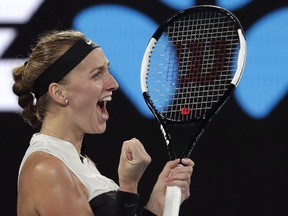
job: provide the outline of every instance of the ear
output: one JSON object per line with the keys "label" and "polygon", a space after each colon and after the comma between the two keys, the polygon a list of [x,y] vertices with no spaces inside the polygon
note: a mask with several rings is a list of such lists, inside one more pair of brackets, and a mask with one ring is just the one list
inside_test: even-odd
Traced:
{"label": "ear", "polygon": [[58,83],[57,83],[54,82],[49,85],[48,92],[53,101],[54,101],[59,104],[63,106],[66,106],[67,104],[67,102],[65,102],[66,97],[62,94],[62,90],[60,90],[64,87]]}

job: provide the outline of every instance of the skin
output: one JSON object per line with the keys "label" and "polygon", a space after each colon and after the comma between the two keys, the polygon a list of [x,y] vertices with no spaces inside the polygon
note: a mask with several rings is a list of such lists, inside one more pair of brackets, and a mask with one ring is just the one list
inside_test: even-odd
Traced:
{"label": "skin", "polygon": [[181,199],[181,203],[187,199],[190,195],[190,187],[191,177],[193,170],[194,162],[190,159],[186,158],[181,160],[183,167],[176,167],[180,163],[180,159],[175,159],[177,160],[167,162],[159,176],[157,181],[153,189],[148,202],[146,208],[152,212],[156,215],[162,215],[166,189],[167,185],[170,186],[177,186],[181,188],[182,194]]}
{"label": "skin", "polygon": [[[96,134],[102,134],[106,129],[106,123],[109,118],[105,105],[99,106],[99,103],[103,98],[112,97],[112,93],[119,87],[117,82],[109,72],[109,63],[101,48],[96,48],[78,65],[64,78],[64,82],[50,84],[48,92],[51,98],[47,113],[42,126],[40,133],[71,142],[80,154],[81,144],[85,133]],[[71,171],[66,167],[62,161],[51,155],[44,152],[35,152],[29,156],[24,165],[20,174],[19,180],[17,214],[20,216],[49,215],[57,216],[58,215],[81,215],[83,216],[94,215],[89,205],[87,189]],[[123,142],[118,170],[120,190],[132,193],[137,193],[137,188],[140,178],[151,161],[150,157],[139,140],[135,138]],[[178,160],[168,162],[159,176],[146,207],[156,215],[161,215],[164,201],[166,185],[176,185],[181,187],[182,193],[182,202],[190,196],[189,187],[194,163],[189,159],[184,159],[182,162],[185,166],[181,168],[176,167],[180,161]]]}

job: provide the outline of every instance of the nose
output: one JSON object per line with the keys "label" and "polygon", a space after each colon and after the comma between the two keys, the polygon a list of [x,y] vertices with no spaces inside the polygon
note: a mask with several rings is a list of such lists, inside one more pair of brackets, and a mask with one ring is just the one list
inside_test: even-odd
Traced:
{"label": "nose", "polygon": [[119,84],[118,83],[111,73],[106,73],[106,88],[111,91],[115,91],[116,90],[119,88]]}

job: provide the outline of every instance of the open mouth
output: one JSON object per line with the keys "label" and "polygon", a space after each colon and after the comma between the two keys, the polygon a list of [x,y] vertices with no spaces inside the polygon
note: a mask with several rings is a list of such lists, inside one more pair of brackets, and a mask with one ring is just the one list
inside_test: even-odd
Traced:
{"label": "open mouth", "polygon": [[103,98],[99,101],[98,101],[97,105],[98,105],[101,116],[105,119],[108,119],[109,115],[107,110],[106,107],[107,102],[111,101],[112,100],[112,96],[111,95]]}

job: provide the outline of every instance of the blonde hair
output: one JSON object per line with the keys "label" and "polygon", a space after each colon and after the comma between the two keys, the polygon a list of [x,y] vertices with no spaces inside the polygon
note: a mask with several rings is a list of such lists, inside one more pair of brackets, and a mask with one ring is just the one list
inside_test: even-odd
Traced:
{"label": "blonde hair", "polygon": [[23,108],[22,116],[26,122],[27,122],[33,127],[37,128],[41,127],[44,118],[47,110],[47,106],[49,102],[49,96],[47,93],[40,97],[35,104],[35,99],[32,92],[32,87],[36,79],[53,63],[77,41],[86,37],[82,33],[72,29],[70,30],[55,30],[47,32],[39,37],[39,39],[35,46],[31,49],[31,53],[26,63],[17,67],[13,71],[13,77],[15,82],[13,85],[13,91],[18,97],[18,102],[19,106]]}

